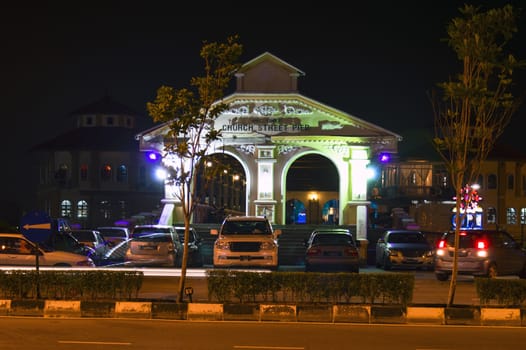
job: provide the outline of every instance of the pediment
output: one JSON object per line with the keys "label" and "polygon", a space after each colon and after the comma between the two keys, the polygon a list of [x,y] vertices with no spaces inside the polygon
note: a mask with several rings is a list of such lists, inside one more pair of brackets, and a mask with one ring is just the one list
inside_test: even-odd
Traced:
{"label": "pediment", "polygon": [[299,94],[252,95],[248,94],[233,94],[222,101],[230,105],[229,109],[222,114],[215,122],[215,128],[222,130],[223,138],[259,135],[269,136],[306,135],[362,137],[393,137],[400,140],[400,136],[381,127],[349,114],[330,107]]}

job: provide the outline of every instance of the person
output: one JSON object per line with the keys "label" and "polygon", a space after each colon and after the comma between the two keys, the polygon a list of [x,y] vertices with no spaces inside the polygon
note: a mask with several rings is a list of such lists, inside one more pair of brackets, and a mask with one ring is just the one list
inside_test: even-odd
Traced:
{"label": "person", "polygon": [[19,251],[22,254],[28,254],[32,253],[32,247],[27,241],[23,240],[21,240]]}

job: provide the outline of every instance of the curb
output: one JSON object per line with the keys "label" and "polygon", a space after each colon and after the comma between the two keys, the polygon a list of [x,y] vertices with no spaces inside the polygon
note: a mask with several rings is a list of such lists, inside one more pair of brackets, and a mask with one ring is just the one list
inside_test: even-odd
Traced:
{"label": "curb", "polygon": [[353,305],[307,304],[303,305],[287,304],[226,304],[204,303],[145,302],[123,301],[112,302],[106,301],[25,300],[0,300],[0,316],[28,316],[76,318],[82,317],[166,319],[201,321],[312,322],[337,323],[394,324],[476,325],[483,326],[501,326],[526,327],[526,308],[510,308],[467,306],[441,307],[435,306],[412,306],[404,307],[397,305]]}

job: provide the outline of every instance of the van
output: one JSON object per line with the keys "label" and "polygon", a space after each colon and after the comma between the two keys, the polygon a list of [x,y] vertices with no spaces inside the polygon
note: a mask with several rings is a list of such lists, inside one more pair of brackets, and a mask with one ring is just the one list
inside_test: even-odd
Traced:
{"label": "van", "polygon": [[[494,230],[460,230],[459,235],[458,260],[457,270],[459,275],[483,276],[493,278],[500,276],[518,275],[521,278],[526,278],[526,252],[516,240],[508,233],[504,231]],[[455,250],[455,231],[450,231],[445,233],[438,242],[435,257],[435,275],[438,280],[442,281],[446,281],[452,273]]]}

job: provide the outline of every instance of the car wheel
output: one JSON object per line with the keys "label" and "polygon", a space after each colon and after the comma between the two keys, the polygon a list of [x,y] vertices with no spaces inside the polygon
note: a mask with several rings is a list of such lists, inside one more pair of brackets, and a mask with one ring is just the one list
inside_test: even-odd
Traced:
{"label": "car wheel", "polygon": [[384,256],[383,263],[383,269],[386,270],[391,270],[391,264],[388,256]]}
{"label": "car wheel", "polygon": [[494,263],[491,263],[488,268],[487,277],[492,278],[496,278],[498,276],[497,267]]}
{"label": "car wheel", "polygon": [[445,273],[435,273],[436,279],[440,281],[447,281],[449,277],[449,275]]}

